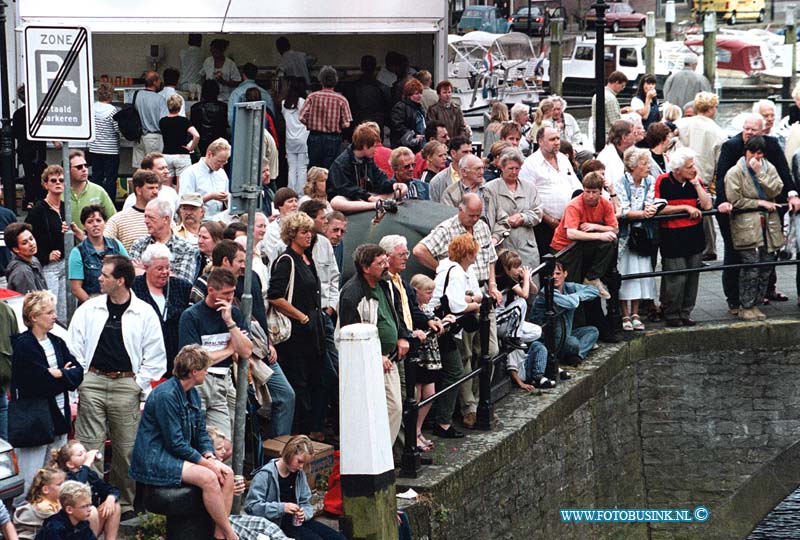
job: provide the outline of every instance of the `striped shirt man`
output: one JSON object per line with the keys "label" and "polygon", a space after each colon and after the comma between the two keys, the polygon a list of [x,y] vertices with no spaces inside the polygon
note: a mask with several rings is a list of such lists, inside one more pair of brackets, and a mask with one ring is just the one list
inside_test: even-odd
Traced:
{"label": "striped shirt man", "polygon": [[306,99],[300,113],[300,120],[309,130],[324,133],[337,134],[352,121],[352,115],[347,100],[340,94],[329,88],[324,88],[319,91],[311,93]]}
{"label": "striped shirt man", "polygon": [[145,224],[144,215],[144,210],[135,207],[131,207],[111,216],[107,222],[104,232],[104,236],[120,241],[129,253],[133,244],[138,239],[149,234]]}

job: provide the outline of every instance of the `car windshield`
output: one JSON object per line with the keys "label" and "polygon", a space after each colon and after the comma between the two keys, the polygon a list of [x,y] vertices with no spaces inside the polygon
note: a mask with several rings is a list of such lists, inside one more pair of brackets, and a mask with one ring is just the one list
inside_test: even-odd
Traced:
{"label": "car windshield", "polygon": [[474,17],[481,18],[485,16],[488,16],[488,11],[476,9],[468,9],[463,12],[463,17]]}

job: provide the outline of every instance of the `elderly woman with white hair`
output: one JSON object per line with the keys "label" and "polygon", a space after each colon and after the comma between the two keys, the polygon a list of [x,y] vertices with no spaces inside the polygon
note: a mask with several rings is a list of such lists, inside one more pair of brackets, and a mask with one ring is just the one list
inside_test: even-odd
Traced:
{"label": "elderly woman with white hair", "polygon": [[136,277],[133,282],[132,290],[137,297],[151,305],[158,315],[167,355],[167,366],[166,377],[171,376],[174,359],[178,352],[178,331],[180,318],[183,311],[189,307],[189,298],[192,286],[191,282],[178,277],[170,276],[170,250],[163,243],[154,243],[147,247],[140,258],[144,268],[144,274]]}
{"label": "elderly woman with white hair", "polygon": [[[689,148],[683,147],[676,150],[671,157],[671,171],[656,178],[655,197],[666,200],[667,205],[661,210],[660,214],[688,214],[688,217],[661,221],[659,241],[663,270],[681,270],[701,267],[705,240],[701,211],[711,209],[711,198],[700,179],[695,164],[696,153]],[[662,276],[660,297],[661,306],[667,326],[675,327],[695,325],[694,321],[690,318],[691,312],[694,307],[698,289],[699,273]]]}
{"label": "elderly woman with white hair", "polygon": [[[655,248],[652,224],[641,220],[646,220],[653,217],[657,211],[654,201],[655,180],[650,175],[650,153],[648,149],[631,147],[625,151],[623,158],[626,171],[624,175],[615,181],[615,192],[620,200],[619,217],[626,218],[621,221],[618,260],[618,267],[620,274],[625,275],[653,271],[651,256]],[[655,299],[656,293],[655,278],[650,278],[623,281],[619,294],[622,308],[622,328],[626,331],[646,329],[637,312],[640,299]]]}
{"label": "elderly woman with white hair", "polygon": [[593,157],[592,144],[586,138],[574,116],[566,112],[567,104],[563,97],[556,95],[552,95],[548,98],[553,102],[552,120],[553,126],[558,130],[561,135],[561,140],[569,142],[577,152],[576,160],[581,164]]}
{"label": "elderly woman with white hair", "polygon": [[517,103],[511,108],[510,113],[511,120],[520,126],[521,134],[519,149],[526,155],[530,153],[531,147],[530,139],[532,138],[535,140],[536,133],[532,133],[532,126],[530,116],[530,108],[528,105],[521,103]]}
{"label": "elderly woman with white hair", "polygon": [[524,160],[520,151],[514,148],[508,148],[500,155],[499,163],[502,177],[487,184],[484,193],[486,204],[486,217],[494,235],[510,231],[503,247],[510,249],[518,253],[524,265],[533,268],[539,265],[539,252],[533,228],[542,221],[543,205],[534,182],[524,182],[518,177]]}

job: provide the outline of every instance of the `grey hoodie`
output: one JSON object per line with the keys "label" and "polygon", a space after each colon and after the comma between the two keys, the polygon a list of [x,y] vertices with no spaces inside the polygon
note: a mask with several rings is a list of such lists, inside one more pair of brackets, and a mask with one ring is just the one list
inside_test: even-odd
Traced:
{"label": "grey hoodie", "polygon": [[15,509],[13,519],[13,523],[17,531],[19,538],[23,540],[34,540],[37,533],[42,526],[45,519],[55,514],[54,513],[44,512],[37,509],[27,502]]}

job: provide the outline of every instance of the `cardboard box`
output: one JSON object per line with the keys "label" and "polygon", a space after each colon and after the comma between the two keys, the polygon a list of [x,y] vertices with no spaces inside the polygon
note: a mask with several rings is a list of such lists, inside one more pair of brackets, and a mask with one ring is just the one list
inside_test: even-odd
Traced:
{"label": "cardboard box", "polygon": [[[322,476],[326,478],[330,476],[333,465],[333,446],[312,440],[314,451],[314,455],[310,461],[304,465],[304,470],[307,476],[308,483],[312,491],[317,488],[317,483]],[[265,440],[262,444],[264,455],[267,460],[279,457],[285,445],[292,437],[287,435]]]}

